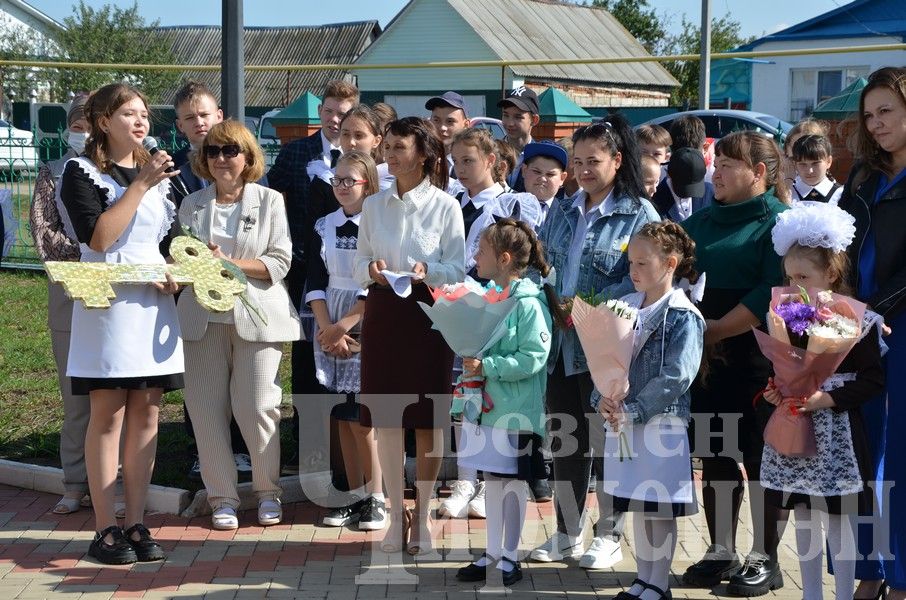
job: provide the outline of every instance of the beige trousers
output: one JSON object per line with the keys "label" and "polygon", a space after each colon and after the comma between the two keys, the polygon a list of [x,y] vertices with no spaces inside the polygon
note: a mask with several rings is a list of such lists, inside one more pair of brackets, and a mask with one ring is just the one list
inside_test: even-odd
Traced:
{"label": "beige trousers", "polygon": [[282,353],[282,343],[251,342],[241,339],[232,324],[209,323],[203,339],[196,341],[184,341],[185,359],[185,402],[194,426],[202,478],[208,493],[208,501],[213,509],[223,506],[238,508],[237,475],[230,440],[230,419],[234,416],[250,452],[252,468],[252,485],[258,500],[279,498],[280,443],[279,426],[282,394],[278,371]]}

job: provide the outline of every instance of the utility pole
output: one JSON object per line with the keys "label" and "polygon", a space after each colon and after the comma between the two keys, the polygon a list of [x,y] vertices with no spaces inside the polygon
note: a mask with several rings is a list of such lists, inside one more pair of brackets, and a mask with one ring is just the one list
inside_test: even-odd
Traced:
{"label": "utility pole", "polygon": [[243,5],[242,0],[222,0],[222,65],[221,80],[222,100],[225,116],[233,118],[244,124],[244,109],[245,105],[244,88],[244,38]]}
{"label": "utility pole", "polygon": [[702,0],[701,19],[700,74],[699,97],[699,109],[709,109],[710,77],[711,37],[711,19],[710,0]]}

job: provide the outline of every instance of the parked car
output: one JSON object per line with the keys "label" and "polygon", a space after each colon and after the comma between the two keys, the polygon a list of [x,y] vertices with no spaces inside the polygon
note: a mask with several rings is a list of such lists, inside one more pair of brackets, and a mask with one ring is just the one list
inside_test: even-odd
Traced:
{"label": "parked car", "polygon": [[716,109],[712,110],[694,110],[666,115],[649,120],[644,124],[657,124],[669,130],[672,123],[676,118],[682,115],[691,115],[699,118],[705,123],[706,137],[718,139],[736,131],[751,130],[763,133],[776,139],[782,143],[793,124],[768,114],[750,111],[723,109]]}
{"label": "parked car", "polygon": [[38,170],[38,157],[32,132],[16,128],[8,121],[0,120],[0,177],[17,172],[33,170]]}
{"label": "parked car", "polygon": [[271,119],[283,109],[277,108],[264,113],[259,119],[257,133],[257,140],[265,155],[266,166],[269,168],[273,165],[279,152],[281,142]]}
{"label": "parked car", "polygon": [[482,117],[475,117],[470,119],[470,127],[477,128],[487,129],[491,134],[494,139],[503,139],[506,134],[501,120],[493,118],[481,116]]}

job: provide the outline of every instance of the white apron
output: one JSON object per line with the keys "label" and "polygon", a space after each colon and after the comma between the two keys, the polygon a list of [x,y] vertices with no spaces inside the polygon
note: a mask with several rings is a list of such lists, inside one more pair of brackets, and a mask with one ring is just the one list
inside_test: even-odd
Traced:
{"label": "white apron", "polygon": [[[71,342],[68,359],[67,375],[71,377],[98,378],[122,378],[159,376],[184,372],[183,348],[173,295],[163,295],[151,285],[113,284],[116,295],[108,309],[87,309],[78,300],[73,305]],[[165,181],[145,194],[132,220],[118,240],[105,252],[95,252],[86,243],[81,244],[81,262],[100,262],[134,264],[162,264],[166,262],[159,252],[159,244],[166,234],[175,216],[175,206],[164,196],[169,183]],[[108,208],[121,198],[125,190],[108,175],[101,174],[87,158],[75,159],[92,180],[108,193]]]}

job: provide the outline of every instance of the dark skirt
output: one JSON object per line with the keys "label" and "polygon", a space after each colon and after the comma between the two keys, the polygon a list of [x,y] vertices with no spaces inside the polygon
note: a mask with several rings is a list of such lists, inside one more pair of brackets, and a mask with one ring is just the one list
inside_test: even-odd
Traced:
{"label": "dark skirt", "polygon": [[663,518],[673,518],[691,516],[697,514],[698,510],[698,504],[694,497],[691,503],[672,503],[649,501],[610,496],[603,492],[601,493],[609,500],[615,512],[634,512],[641,513],[645,516]]}
{"label": "dark skirt", "polygon": [[861,514],[870,514],[872,502],[869,495],[863,492],[854,494],[831,496],[815,496],[807,494],[792,492],[787,492],[765,488],[765,503],[770,506],[786,510],[793,510],[796,505],[802,504],[809,509],[834,515]]}
{"label": "dark skirt", "polygon": [[347,393],[345,402],[334,405],[331,411],[331,417],[339,421],[356,422],[360,422],[360,406],[357,400],[355,393]]}
{"label": "dark skirt", "polygon": [[71,377],[72,393],[76,395],[88,395],[91,390],[142,390],[158,388],[162,388],[164,393],[184,388],[183,372],[164,375],[140,377],[114,378],[97,378]]}
{"label": "dark skirt", "polygon": [[449,401],[452,384],[453,353],[439,333],[431,328],[432,322],[417,303],[434,304],[430,292],[424,284],[413,285],[411,295],[406,298],[399,297],[388,287],[373,285],[369,288],[362,327],[360,421],[363,426],[372,427],[427,429],[443,427],[449,422]]}

